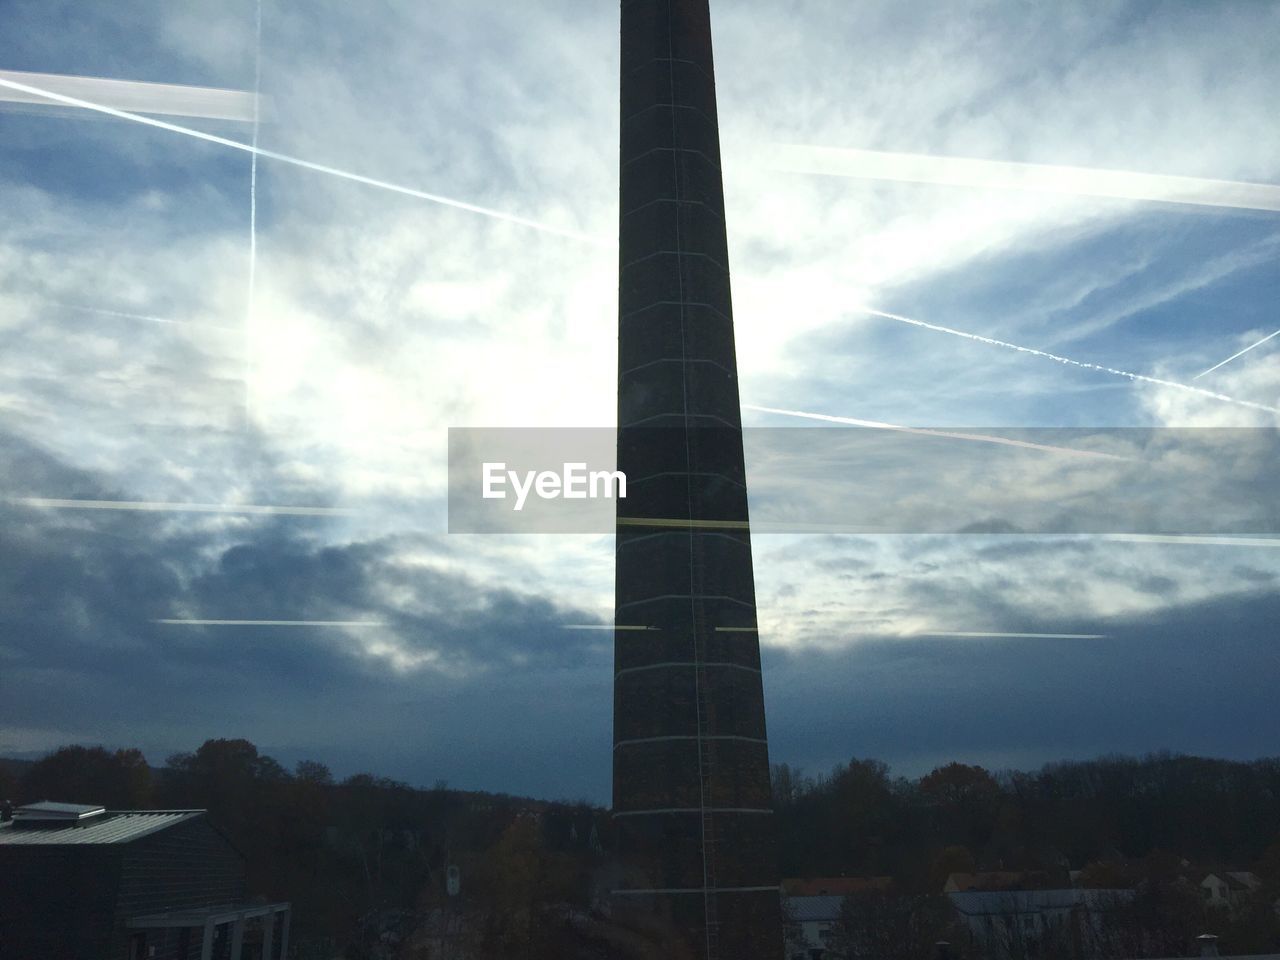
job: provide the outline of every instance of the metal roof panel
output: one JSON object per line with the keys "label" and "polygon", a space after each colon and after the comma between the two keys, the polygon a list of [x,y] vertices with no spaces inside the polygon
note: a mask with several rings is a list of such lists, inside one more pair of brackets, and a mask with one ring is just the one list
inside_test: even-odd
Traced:
{"label": "metal roof panel", "polygon": [[123,811],[109,812],[82,823],[69,823],[61,826],[42,828],[24,828],[8,822],[0,832],[0,846],[35,845],[93,845],[127,843],[162,829],[166,829],[204,814],[203,810],[162,810],[158,811]]}
{"label": "metal roof panel", "polygon": [[814,895],[806,896],[787,897],[786,902],[795,920],[800,922],[809,921],[835,921],[839,916],[844,897],[836,895]]}

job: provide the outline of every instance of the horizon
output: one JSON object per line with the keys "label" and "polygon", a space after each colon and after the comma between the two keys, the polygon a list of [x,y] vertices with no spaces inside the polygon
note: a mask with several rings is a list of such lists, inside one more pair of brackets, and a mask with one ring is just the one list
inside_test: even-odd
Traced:
{"label": "horizon", "polygon": [[[340,770],[319,757],[282,758],[269,748],[255,745],[261,757],[279,762],[285,777],[297,777],[299,764],[317,762],[331,774],[330,786],[340,787],[355,778],[365,776],[419,792],[444,792],[501,796],[551,805],[573,806],[586,804],[596,809],[609,810],[611,805],[588,797],[546,796],[514,793],[506,790],[457,784],[445,778],[438,778],[430,784],[404,780],[374,769]],[[901,780],[914,783],[948,766],[955,765],[974,767],[989,774],[999,783],[1002,777],[1017,773],[1039,775],[1074,766],[1119,761],[1141,763],[1168,760],[1184,760],[1249,765],[1280,761],[1280,753],[1244,758],[1221,757],[1157,750],[1142,754],[1111,753],[1088,757],[1073,757],[1047,761],[1033,768],[988,768],[961,758],[954,758],[915,773],[904,773],[886,764],[886,775],[892,783]],[[834,773],[852,763],[883,763],[877,757],[855,755],[816,771],[791,764],[786,759],[772,763],[773,772],[784,766],[802,784],[819,785]],[[28,756],[2,755],[0,763],[34,764],[68,748],[102,749],[111,752],[137,749],[129,746],[94,743],[62,744],[54,750]],[[168,761],[175,756],[190,755],[193,751],[177,751],[158,764],[143,756],[150,773],[164,773],[169,767]],[[213,739],[236,740],[244,738],[227,737]]]}
{"label": "horizon", "polygon": [[[160,757],[232,728],[274,756],[526,795],[609,796],[614,538],[607,534],[457,534],[449,531],[448,430],[462,427],[603,428],[616,414],[619,11],[587,0],[469,3],[428,11],[397,0],[372,13],[328,0],[307,10],[240,0],[209,10],[148,0],[106,5],[12,0],[0,55],[0,471],[0,755],[37,754],[70,742],[126,743]],[[747,445],[752,516],[840,525],[842,498],[891,499],[894,519],[990,502],[993,481],[1049,504],[1033,533],[993,510],[956,527],[993,533],[752,533],[770,754],[812,771],[843,760],[835,744],[921,774],[952,757],[993,769],[1034,767],[1057,758],[1161,750],[1233,758],[1266,755],[1277,716],[1280,537],[1260,519],[1275,489],[1265,445],[1174,450],[1124,431],[1201,428],[1273,439],[1279,426],[1280,128],[1266,123],[1280,67],[1264,37],[1280,34],[1278,6],[1028,8],[1010,0],[921,17],[893,2],[712,5],[743,426],[810,430],[791,462]],[[1017,431],[1081,429],[1095,455],[1154,463],[1209,512],[1167,530],[1163,498],[1043,449],[998,454],[968,431]],[[835,461],[831,429],[950,445],[943,462]],[[1107,477],[1117,498],[1102,533],[1087,525]],[[812,483],[834,462],[846,483]]]}

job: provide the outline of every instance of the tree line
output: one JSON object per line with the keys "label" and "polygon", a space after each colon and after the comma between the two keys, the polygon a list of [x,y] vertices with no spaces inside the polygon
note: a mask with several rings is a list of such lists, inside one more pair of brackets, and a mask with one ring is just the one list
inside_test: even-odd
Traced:
{"label": "tree line", "polygon": [[[245,739],[214,739],[153,769],[139,750],[68,745],[23,768],[0,766],[0,798],[100,803],[112,809],[203,808],[245,855],[251,891],[294,903],[297,956],[372,958],[444,956],[567,957],[622,956],[622,949],[590,911],[602,888],[611,842],[607,811],[595,806],[449,789],[443,781],[426,790],[364,772],[338,781],[320,761],[302,761],[290,771]],[[813,776],[784,763],[772,769],[782,877],[888,877],[889,889],[851,899],[835,939],[851,957],[870,942],[885,960],[925,955],[933,940],[957,934],[942,889],[951,873],[1001,872],[1016,876],[1019,887],[1133,889],[1139,894],[1111,919],[1130,956],[1176,955],[1210,921],[1231,950],[1279,949],[1280,934],[1274,909],[1209,918],[1184,881],[1198,869],[1254,871],[1262,880],[1267,905],[1280,898],[1280,758],[1246,762],[1159,754],[1044,765],[1038,771],[993,771],[960,763],[948,763],[919,778],[894,777],[882,761],[856,758]],[[462,893],[451,898],[445,880],[450,865],[460,872]],[[908,953],[884,952],[896,942]]]}
{"label": "tree line", "polygon": [[[1160,753],[1138,758],[1121,756],[1048,764],[1036,771],[990,771],[978,766],[950,762],[917,779],[896,777],[877,759],[853,759],[813,778],[786,764],[775,766],[772,779],[779,829],[783,877],[888,877],[889,889],[849,898],[833,942],[840,956],[925,957],[934,941],[966,937],[942,893],[951,874],[989,873],[987,888],[1133,890],[1134,895],[1108,910],[1092,956],[1182,956],[1195,936],[1209,931],[1221,936],[1223,951],[1260,952],[1280,950],[1280,757],[1244,762]],[[1198,884],[1208,872],[1253,871],[1263,884],[1240,909],[1225,913],[1205,906]],[[1040,942],[1009,951],[1009,956],[1078,956],[1084,947]],[[860,953],[856,944],[879,944]]]}
{"label": "tree line", "polygon": [[1049,885],[1064,885],[1068,872],[1098,862],[1129,862],[1162,850],[1195,861],[1248,869],[1280,838],[1280,757],[1243,762],[1159,753],[1140,758],[1111,756],[1088,761],[1049,764],[1034,772],[994,771],[952,762],[918,779],[892,777],[884,762],[857,758],[813,778],[785,764],[774,767],[773,787],[781,834],[783,876],[888,875],[909,892],[938,892],[950,872],[981,870],[1036,871]]}
{"label": "tree line", "polygon": [[[337,781],[323,763],[303,760],[291,772],[244,739],[212,739],[193,752],[171,755],[162,768],[150,768],[140,750],[67,745],[21,770],[0,768],[0,797],[23,803],[46,799],[101,804],[110,809],[203,809],[244,855],[250,892],[293,904],[292,954],[299,958],[343,956],[355,960],[409,956],[498,956],[521,958],[592,956],[577,942],[571,954],[563,948],[572,921],[565,910],[587,911],[592,894],[590,876],[601,856],[600,831],[608,828],[602,811],[586,803],[551,803],[499,794],[451,790],[442,782],[427,790],[364,772]],[[461,895],[449,897],[446,879],[450,865],[459,869]]]}

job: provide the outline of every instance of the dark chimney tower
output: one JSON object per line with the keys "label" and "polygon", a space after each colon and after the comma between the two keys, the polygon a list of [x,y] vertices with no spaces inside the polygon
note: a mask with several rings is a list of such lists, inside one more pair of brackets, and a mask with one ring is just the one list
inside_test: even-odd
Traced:
{"label": "dark chimney tower", "polygon": [[625,876],[611,898],[617,916],[665,929],[678,946],[671,955],[719,960],[776,959],[782,949],[780,907],[741,430],[708,0],[622,0],[618,464],[628,478],[628,496],[619,502],[617,519],[613,814]]}

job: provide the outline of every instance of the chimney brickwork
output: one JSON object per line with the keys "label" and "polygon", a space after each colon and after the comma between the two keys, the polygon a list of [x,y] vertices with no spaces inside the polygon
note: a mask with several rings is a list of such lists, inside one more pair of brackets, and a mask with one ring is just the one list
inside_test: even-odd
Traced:
{"label": "chimney brickwork", "polygon": [[613,813],[626,879],[614,893],[613,906],[673,930],[689,957],[776,960],[783,945],[743,452],[708,0],[625,0],[622,4],[619,315],[618,466],[628,477],[628,495],[617,508]]}

